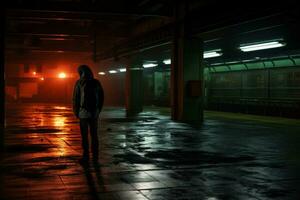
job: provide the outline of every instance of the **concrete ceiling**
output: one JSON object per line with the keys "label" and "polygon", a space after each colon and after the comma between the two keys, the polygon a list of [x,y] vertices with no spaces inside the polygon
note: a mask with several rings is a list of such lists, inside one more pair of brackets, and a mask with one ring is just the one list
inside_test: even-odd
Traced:
{"label": "concrete ceiling", "polygon": [[[165,44],[169,48],[173,33],[174,11],[178,2],[186,13],[186,28],[190,34],[200,37],[206,40],[214,40],[221,37],[228,39],[231,35],[245,33],[254,29],[258,30],[267,27],[272,28],[297,19],[299,11],[294,5],[296,1],[290,0],[272,3],[261,1],[237,1],[197,0],[183,1],[161,0],[132,0],[128,1],[114,0],[105,1],[89,0],[11,0],[6,2],[6,52],[19,55],[29,53],[40,52],[57,54],[62,53],[88,53],[96,59],[101,59],[128,54],[128,53],[158,45]],[[240,35],[235,38],[242,38]]]}

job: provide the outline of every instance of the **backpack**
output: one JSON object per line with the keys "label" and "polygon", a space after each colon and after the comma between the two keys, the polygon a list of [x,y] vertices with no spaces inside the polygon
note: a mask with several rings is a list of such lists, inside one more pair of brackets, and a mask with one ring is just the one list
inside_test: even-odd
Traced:
{"label": "backpack", "polygon": [[91,111],[96,111],[97,105],[97,81],[93,79],[87,79],[83,81],[82,81],[80,85],[81,97],[81,107],[87,110],[88,111],[93,112]]}

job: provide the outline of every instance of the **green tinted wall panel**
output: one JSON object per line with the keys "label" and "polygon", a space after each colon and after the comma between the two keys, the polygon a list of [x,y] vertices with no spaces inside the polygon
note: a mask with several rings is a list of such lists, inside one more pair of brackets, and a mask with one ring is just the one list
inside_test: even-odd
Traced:
{"label": "green tinted wall panel", "polygon": [[294,64],[291,59],[282,59],[280,60],[275,60],[273,61],[275,65],[275,67],[282,67],[293,66]]}
{"label": "green tinted wall panel", "polygon": [[209,80],[209,75],[210,71],[209,73],[209,68],[205,68],[204,71],[204,80],[207,81]]}
{"label": "green tinted wall panel", "polygon": [[298,64],[300,67],[300,58],[294,58],[294,60],[297,66]]}
{"label": "green tinted wall panel", "polygon": [[263,62],[256,62],[252,63],[248,63],[246,64],[248,69],[263,69],[264,67],[264,66]]}
{"label": "green tinted wall panel", "polygon": [[265,61],[263,62],[265,66],[265,68],[270,68],[274,67],[274,66],[273,62],[269,61]]}
{"label": "green tinted wall panel", "polygon": [[217,66],[219,67],[215,67],[216,72],[224,72],[229,71],[229,68],[226,66]]}
{"label": "green tinted wall panel", "polygon": [[230,65],[230,67],[232,71],[236,71],[245,70],[246,68],[246,66],[242,64],[233,64],[235,65]]}
{"label": "green tinted wall panel", "polygon": [[217,72],[237,71],[248,70],[261,69],[270,68],[291,67],[297,65],[296,67],[299,67],[300,65],[300,58],[293,58],[293,60],[289,59],[279,59],[271,61],[271,60],[262,61],[256,62],[246,62],[243,64],[238,64],[222,65],[210,67],[209,71],[210,73]]}

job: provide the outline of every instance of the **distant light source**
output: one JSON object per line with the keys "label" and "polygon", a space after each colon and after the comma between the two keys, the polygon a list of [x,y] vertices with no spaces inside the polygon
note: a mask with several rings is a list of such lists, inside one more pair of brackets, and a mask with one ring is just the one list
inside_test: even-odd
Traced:
{"label": "distant light source", "polygon": [[34,71],[34,72],[31,73],[34,75],[38,74]]}
{"label": "distant light source", "polygon": [[44,77],[41,77],[40,80],[43,81],[44,81]]}
{"label": "distant light source", "polygon": [[109,72],[110,74],[114,74],[118,72],[115,70],[110,70]]}
{"label": "distant light source", "polygon": [[222,56],[223,55],[220,51],[222,50],[212,50],[214,51],[210,51],[204,52],[203,57],[204,58],[209,58]]}
{"label": "distant light source", "polygon": [[163,60],[163,63],[167,65],[171,64],[171,59],[167,59]]}
{"label": "distant light source", "polygon": [[40,38],[40,40],[53,41],[60,41],[71,40],[75,40],[70,38],[66,39],[68,38],[54,37],[46,37],[44,38]]}
{"label": "distant light source", "polygon": [[105,72],[100,72],[97,74],[101,75],[105,75]]}
{"label": "distant light source", "polygon": [[148,64],[143,64],[143,67],[146,68],[150,68],[158,66],[158,64],[150,63],[146,63]]}
{"label": "distant light source", "polygon": [[58,77],[62,79],[66,78],[66,74],[63,72],[62,72],[58,74]]}
{"label": "distant light source", "polygon": [[215,197],[209,197],[205,200],[219,200]]}
{"label": "distant light source", "polygon": [[122,68],[118,70],[121,72],[126,72],[126,68]]}
{"label": "distant light source", "polygon": [[279,41],[272,41],[268,42],[262,42],[254,44],[245,44],[240,46],[239,49],[244,52],[246,52],[260,50],[275,48],[282,47],[286,45],[286,44]]}

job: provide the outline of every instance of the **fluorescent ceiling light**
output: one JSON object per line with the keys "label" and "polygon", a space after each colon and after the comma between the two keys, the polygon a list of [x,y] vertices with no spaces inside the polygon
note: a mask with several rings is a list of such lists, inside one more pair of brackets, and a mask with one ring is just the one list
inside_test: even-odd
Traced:
{"label": "fluorescent ceiling light", "polygon": [[112,74],[113,74],[118,72],[115,70],[110,70],[109,73]]}
{"label": "fluorescent ceiling light", "polygon": [[282,43],[278,41],[274,41],[270,42],[266,42],[257,44],[246,45],[243,45],[239,47],[242,50],[240,51],[246,52],[259,50],[275,48],[282,47],[286,45],[285,43]]}
{"label": "fluorescent ceiling light", "polygon": [[146,68],[150,68],[158,66],[158,64],[150,63],[146,63],[148,64],[143,64],[143,67]]}
{"label": "fluorescent ceiling light", "polygon": [[105,75],[105,72],[100,72],[97,74],[101,75]]}
{"label": "fluorescent ceiling light", "polygon": [[163,63],[167,65],[171,64],[171,59],[167,59],[163,60]]}
{"label": "fluorescent ceiling light", "polygon": [[121,72],[126,72],[126,68],[122,68],[118,70]]}
{"label": "fluorescent ceiling light", "polygon": [[208,52],[204,52],[203,57],[204,58],[210,58],[215,57],[222,56],[222,53],[220,52],[214,51],[210,51]]}

